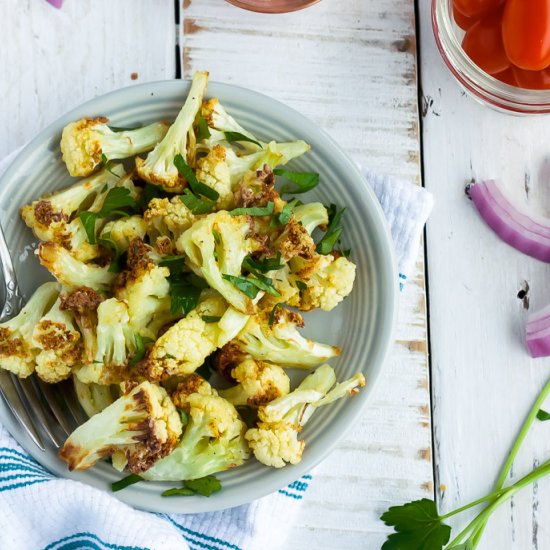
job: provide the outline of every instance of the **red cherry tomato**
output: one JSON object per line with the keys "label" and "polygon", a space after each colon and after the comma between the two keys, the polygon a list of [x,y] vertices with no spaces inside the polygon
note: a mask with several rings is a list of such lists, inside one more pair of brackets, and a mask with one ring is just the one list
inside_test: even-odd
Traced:
{"label": "red cherry tomato", "polygon": [[550,67],[540,71],[529,71],[513,66],[511,69],[519,87],[527,89],[550,89]]}
{"label": "red cherry tomato", "polygon": [[460,12],[464,16],[472,18],[476,18],[480,16],[496,10],[502,4],[504,0],[454,0],[454,8]]}
{"label": "red cherry tomato", "polygon": [[503,40],[506,53],[511,63],[522,69],[536,71],[546,68],[550,63],[550,0],[508,0],[505,6],[502,27]]}
{"label": "red cherry tomato", "polygon": [[506,70],[510,65],[503,46],[501,30],[501,20],[502,14],[500,10],[499,12],[483,18],[476,22],[466,33],[463,39],[462,44],[463,49],[476,65],[489,74],[495,74]]}
{"label": "red cherry tomato", "polygon": [[515,77],[514,70],[510,67],[504,71],[491,75],[495,78],[503,82],[512,86],[518,86],[518,83]]}
{"label": "red cherry tomato", "polygon": [[475,18],[468,17],[462,14],[456,7],[456,0],[453,4],[453,16],[455,21],[460,28],[466,31],[476,22]]}

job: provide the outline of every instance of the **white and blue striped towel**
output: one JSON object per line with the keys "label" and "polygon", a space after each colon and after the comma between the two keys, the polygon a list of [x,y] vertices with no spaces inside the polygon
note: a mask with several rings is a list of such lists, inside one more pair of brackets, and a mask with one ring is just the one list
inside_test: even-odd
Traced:
{"label": "white and blue striped towel", "polygon": [[[308,474],[273,494],[243,506],[219,512],[194,515],[172,514],[154,514],[135,510],[106,493],[78,482],[57,478],[39,465],[21,448],[4,428],[0,425],[0,549],[13,550],[184,550],[277,550],[284,547],[284,540],[312,478]],[[421,233],[433,204],[432,196],[421,188],[364,170],[364,175],[374,189],[390,224],[396,250],[401,286],[411,271],[417,256]],[[0,165],[0,174],[10,162],[8,157]]]}

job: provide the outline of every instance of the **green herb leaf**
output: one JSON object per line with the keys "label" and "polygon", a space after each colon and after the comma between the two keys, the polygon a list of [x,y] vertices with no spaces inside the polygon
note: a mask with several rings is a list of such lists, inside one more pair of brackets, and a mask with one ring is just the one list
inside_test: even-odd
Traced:
{"label": "green herb leaf", "polygon": [[229,143],[240,142],[249,142],[253,143],[257,145],[261,148],[263,148],[260,142],[247,136],[243,134],[238,132],[226,131],[224,134],[226,139]]}
{"label": "green herb leaf", "polygon": [[185,487],[203,496],[208,497],[212,494],[221,490],[221,483],[214,475],[210,475],[205,477],[193,480],[184,481]]}
{"label": "green herb leaf", "polygon": [[198,130],[196,138],[198,142],[211,137],[211,133],[207,123],[203,116],[199,112],[197,126],[198,126]]}
{"label": "green herb leaf", "polygon": [[171,488],[161,493],[162,498],[163,497],[178,496],[193,496],[196,494],[193,490],[186,488]]}
{"label": "green herb leaf", "polygon": [[200,318],[206,323],[216,323],[220,321],[222,317],[218,316],[212,316],[204,315]]}
{"label": "green herb leaf", "polygon": [[197,215],[210,213],[215,206],[215,202],[207,199],[202,199],[193,194],[189,189],[185,189],[183,195],[179,196],[182,201],[193,214]]}
{"label": "green herb leaf", "polygon": [[190,166],[187,164],[182,155],[179,154],[174,157],[174,164],[178,170],[179,173],[184,177],[193,193],[197,195],[202,195],[215,202],[219,197],[219,193],[212,188],[198,181],[195,174]]}
{"label": "green herb leaf", "polygon": [[545,421],[550,420],[550,413],[542,409],[539,409],[536,416],[538,420],[543,421]]}
{"label": "green herb leaf", "polygon": [[150,201],[155,198],[167,198],[173,196],[172,194],[166,192],[158,186],[147,183],[144,187],[140,196],[137,202],[137,206],[143,211],[147,209]]}
{"label": "green herb leaf", "polygon": [[175,268],[174,267],[178,268],[184,263],[185,257],[184,255],[174,255],[172,256],[167,256],[160,260],[158,264],[161,267]]}
{"label": "green herb leaf", "polygon": [[189,416],[188,415],[185,411],[181,410],[179,410],[180,417],[183,427],[184,427],[188,424],[189,420]]}
{"label": "green herb leaf", "polygon": [[111,160],[108,159],[105,154],[101,154],[101,163],[100,163],[105,169],[107,171],[118,178],[120,178],[120,176],[113,172],[112,169],[112,164]]}
{"label": "green herb leaf", "polygon": [[102,233],[97,243],[112,251],[115,256],[117,256],[120,254],[117,243],[111,238],[111,232]]}
{"label": "green herb leaf", "polygon": [[289,222],[292,215],[293,210],[296,206],[299,201],[296,198],[283,207],[282,211],[279,215],[278,220],[280,224],[285,225]]}
{"label": "green herb leaf", "polygon": [[285,184],[281,189],[280,194],[301,194],[309,191],[318,185],[320,177],[318,173],[308,172],[295,172],[279,168],[273,170],[274,174],[285,178],[296,184],[296,187],[292,188]]}
{"label": "green herb leaf", "polygon": [[240,208],[236,208],[228,213],[232,216],[246,215],[253,216],[265,216],[273,214],[274,208],[274,202],[269,201],[265,207],[256,207]]}
{"label": "green herb leaf", "polygon": [[125,251],[115,258],[111,263],[108,269],[108,272],[115,273],[119,273],[124,270],[127,262],[127,252]]}
{"label": "green herb leaf", "polygon": [[117,133],[119,132],[132,131],[143,127],[143,124],[139,124],[133,127],[128,127],[108,126],[110,130]]}
{"label": "green herb leaf", "polygon": [[170,284],[171,312],[173,315],[180,314],[185,316],[197,306],[201,293],[201,289],[194,286],[179,282]]}
{"label": "green herb leaf", "polygon": [[421,499],[404,505],[391,507],[381,516],[381,520],[388,526],[393,526],[396,532],[389,535],[381,550],[411,550],[421,548],[433,550],[441,550],[450,539],[451,527],[442,523],[439,517],[434,501],[427,499]]}
{"label": "green herb leaf", "polygon": [[252,299],[256,298],[259,291],[259,288],[249,279],[245,277],[228,275],[229,274],[222,274],[223,278],[233,284],[236,288],[242,292],[248,297]]}
{"label": "green herb leaf", "polygon": [[329,222],[326,233],[317,245],[316,249],[319,254],[327,255],[333,250],[343,231],[341,224],[342,217],[345,211],[345,207],[339,211],[333,203],[328,209],[329,218]]}
{"label": "green herb leaf", "polygon": [[87,237],[88,242],[91,244],[97,244],[96,237],[96,222],[98,218],[98,214],[93,212],[84,211],[79,214],[80,220],[85,230]]}
{"label": "green herb leaf", "polygon": [[300,280],[296,280],[296,282],[295,283],[298,289],[304,291],[302,290],[306,290],[308,288],[306,283]]}
{"label": "green herb leaf", "polygon": [[112,492],[116,492],[143,480],[141,476],[135,474],[131,474],[118,481],[111,484],[111,488]]}
{"label": "green herb leaf", "polygon": [[276,311],[278,308],[284,308],[285,303],[284,302],[280,302],[275,304],[270,313],[268,319],[268,324],[271,328],[273,325],[275,321]]}
{"label": "green herb leaf", "polygon": [[155,342],[151,338],[147,337],[142,337],[139,333],[135,333],[134,335],[136,347],[136,351],[133,357],[129,362],[128,365],[132,367],[136,365],[140,361],[142,360],[145,355],[145,345]]}
{"label": "green herb leaf", "polygon": [[106,217],[113,214],[128,215],[126,212],[121,212],[122,207],[123,208],[129,207],[133,209],[137,207],[137,201],[132,197],[129,189],[125,187],[113,187],[106,195],[102,207],[98,214],[99,217]]}
{"label": "green herb leaf", "polygon": [[245,269],[253,273],[266,273],[270,271],[275,271],[284,268],[284,265],[280,263],[281,257],[279,252],[276,257],[272,258],[256,259],[249,255],[245,257],[242,263],[242,269]]}

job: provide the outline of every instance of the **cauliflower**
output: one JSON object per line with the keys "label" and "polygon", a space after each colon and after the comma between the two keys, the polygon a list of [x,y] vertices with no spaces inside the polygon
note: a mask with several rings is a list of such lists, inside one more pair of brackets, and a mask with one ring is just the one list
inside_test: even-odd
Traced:
{"label": "cauliflower", "polygon": [[355,375],[350,379],[335,386],[336,377],[333,369],[327,365],[322,365],[307,377],[303,381],[293,392],[272,401],[258,409],[259,422],[257,427],[248,429],[245,436],[258,461],[266,465],[278,468],[284,467],[288,463],[295,464],[300,462],[305,444],[304,440],[298,440],[298,435],[302,428],[317,408],[328,404],[346,395],[354,395],[365,383],[364,376],[360,373]]}
{"label": "cauliflower", "polygon": [[102,154],[108,159],[122,159],[151,150],[165,135],[169,126],[163,122],[157,122],[141,128],[117,132],[111,130],[107,124],[109,120],[103,116],[95,118],[85,118],[71,123],[64,127],[60,144],[63,159],[71,176],[88,176],[102,163]]}
{"label": "cauliflower", "polygon": [[76,375],[73,375],[73,381],[76,395],[79,402],[88,417],[91,417],[101,412],[115,401],[115,397],[113,395],[113,386],[96,384],[94,383],[86,384],[80,381]]}
{"label": "cauliflower", "polygon": [[250,229],[249,219],[245,216],[231,216],[225,211],[220,211],[209,215],[198,221],[189,229],[183,233],[176,243],[178,251],[187,255],[186,263],[197,274],[205,279],[211,287],[218,291],[231,305],[243,313],[253,313],[255,308],[252,299],[227,280],[226,276],[241,277],[241,266],[244,258],[257,247],[254,239],[248,237]]}
{"label": "cauliflower", "polygon": [[80,362],[82,350],[81,336],[75,325],[73,317],[68,311],[60,309],[62,301],[59,297],[46,315],[42,317],[35,327],[32,336],[35,347],[40,350],[36,357],[36,372],[41,379],[48,383],[56,383],[68,377],[73,367]]}
{"label": "cauliflower", "polygon": [[84,470],[91,467],[100,459],[115,453],[124,453],[128,470],[134,473],[141,473],[147,470],[156,462],[170,453],[177,443],[182,431],[182,424],[178,413],[164,389],[148,382],[143,382],[127,394],[120,397],[113,403],[81,425],[68,437],[58,456],[67,463],[70,470]]}
{"label": "cauliflower", "polygon": [[83,346],[82,361],[85,363],[91,363],[96,353],[97,343],[96,335],[97,315],[97,310],[100,303],[104,300],[104,296],[89,287],[81,286],[71,291],[60,295],[61,303],[59,308],[63,311],[70,311],[76,322],[81,333]]}
{"label": "cauliflower", "polygon": [[37,253],[41,264],[65,287],[72,289],[83,286],[89,287],[95,290],[105,290],[109,288],[114,280],[115,274],[109,271],[109,266],[101,267],[97,265],[83,263],[72,256],[70,252],[55,242],[41,242],[37,250]]}
{"label": "cauliflower", "polygon": [[232,187],[230,170],[227,161],[226,149],[220,145],[216,145],[208,153],[208,154],[197,161],[196,177],[202,183],[215,190],[219,195],[215,206],[219,210],[224,209],[229,210],[234,207],[234,200]]}
{"label": "cauliflower", "polygon": [[308,311],[314,308],[320,308],[325,311],[331,311],[346,297],[351,293],[354,284],[356,267],[354,263],[344,257],[336,257],[332,255],[316,255],[311,260],[293,259],[291,263],[292,271],[296,270],[298,278],[302,280],[306,287],[300,294],[299,308],[304,311]]}
{"label": "cauliflower", "polygon": [[231,373],[233,378],[237,380],[238,385],[224,390],[220,390],[219,394],[236,406],[244,405],[255,406],[264,405],[275,399],[288,394],[290,390],[290,380],[282,368],[279,366],[251,359],[246,359],[235,367]]}
{"label": "cauliflower", "polygon": [[171,253],[175,246],[175,242],[181,235],[181,234],[192,226],[196,218],[182,201],[180,196],[175,196],[170,199],[166,198],[155,198],[150,201],[147,210],[143,213],[143,218],[147,226],[147,233],[152,243],[157,243],[161,240],[168,238],[170,243],[169,250],[166,251]]}
{"label": "cauliflower", "polygon": [[281,253],[283,258],[288,261],[296,256],[307,258],[311,258],[316,254],[315,249],[316,245],[305,227],[299,224],[294,217],[291,217],[280,236],[276,240],[274,244],[275,248]]}
{"label": "cauliflower", "polygon": [[275,189],[275,175],[268,164],[264,164],[262,168],[255,171],[247,171],[243,176],[238,185],[234,190],[234,194],[237,207],[266,206],[268,202],[274,202],[274,212],[280,212],[286,204],[280,197],[278,192]]}
{"label": "cauliflower", "polygon": [[130,243],[128,250],[127,269],[118,275],[115,284],[115,297],[126,302],[128,306],[129,320],[130,327],[136,332],[144,336],[155,339],[162,326],[175,319],[176,315],[171,313],[170,285],[168,279],[170,272],[169,267],[160,267],[154,263],[155,254],[152,248],[147,245],[139,238],[134,238]]}
{"label": "cauliflower", "polygon": [[328,211],[322,203],[318,202],[312,202],[295,206],[292,213],[295,220],[303,226],[310,235],[312,234],[314,230],[318,227],[322,228],[328,226],[329,220]]}
{"label": "cauliflower", "polygon": [[303,326],[303,320],[300,315],[281,308],[277,308],[273,325],[269,326],[266,313],[262,313],[251,316],[244,328],[233,341],[244,353],[248,353],[257,360],[273,362],[285,367],[310,368],[318,365],[333,357],[338,356],[340,352],[340,348],[319,343],[305,338],[298,332],[297,327]]}
{"label": "cauliflower", "polygon": [[239,416],[233,405],[219,396],[202,393],[192,393],[185,398],[184,409],[187,414],[188,422],[180,442],[168,456],[157,462],[142,475],[145,479],[153,481],[175,481],[196,479],[241,465],[251,455],[244,437],[246,426]]}
{"label": "cauliflower", "polygon": [[[246,322],[247,317],[227,307],[227,303],[220,297],[211,296],[205,299],[183,319],[174,324],[155,342],[146,360],[138,368],[144,371],[146,377],[151,380],[162,380],[174,375],[180,375],[192,373],[203,364],[205,360],[213,351],[222,346],[241,330]],[[206,322],[206,317],[221,317],[220,322]]]}
{"label": "cauliflower", "polygon": [[142,179],[152,184],[157,185],[169,192],[179,193],[186,187],[186,183],[180,175],[174,164],[174,158],[180,153],[184,159],[188,159],[188,135],[192,135],[191,143],[194,144],[193,124],[200,108],[202,100],[208,81],[208,72],[196,72],[193,77],[191,88],[183,106],[175,121],[171,126],[162,141],[150,152],[145,160],[137,157],[135,161],[138,173]]}
{"label": "cauliflower", "polygon": [[[97,213],[101,208],[108,191],[114,187],[121,184],[121,178],[128,185],[127,178],[123,178],[124,172],[122,165],[112,167],[112,173],[105,170],[70,187],[49,195],[22,207],[20,211],[21,216],[26,225],[33,230],[36,237],[42,241],[49,241],[54,242],[71,251],[75,258],[81,261],[87,261],[99,256],[100,252],[98,245],[88,243],[87,234],[79,217],[75,216],[83,204],[91,203],[87,209]],[[96,228],[100,227],[100,220],[96,220]]]}
{"label": "cauliflower", "polygon": [[99,238],[100,244],[105,244],[112,247],[117,254],[121,253],[128,250],[131,241],[136,237],[144,240],[147,230],[147,225],[144,219],[138,215],[123,217],[119,219],[110,221],[106,224],[101,231]]}
{"label": "cauliflower", "polygon": [[58,297],[59,288],[56,283],[48,282],[38,288],[18,315],[6,322],[0,324],[0,367],[13,373],[23,379],[34,373],[36,356],[40,351],[32,340],[32,335],[35,327],[43,316],[48,312]]}

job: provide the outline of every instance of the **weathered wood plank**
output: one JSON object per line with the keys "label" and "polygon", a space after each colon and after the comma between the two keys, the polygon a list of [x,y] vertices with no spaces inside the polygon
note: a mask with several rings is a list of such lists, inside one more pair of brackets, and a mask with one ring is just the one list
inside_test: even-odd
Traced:
{"label": "weathered wood plank", "polygon": [[3,107],[0,111],[0,157],[26,142],[49,123],[68,110],[93,97],[133,83],[173,78],[175,69],[174,3],[162,0],[118,0],[114,2],[103,0],[66,2],[61,11],[56,10],[44,1],[26,0],[15,2],[0,0],[0,12],[4,17],[0,55],[0,85]]}
{"label": "weathered wood plank", "polygon": [[[209,70],[213,79],[248,87],[283,101],[312,119],[331,134],[353,157],[377,170],[420,182],[413,1],[404,2],[350,0],[344,3],[326,0],[304,11],[286,15],[270,16],[245,12],[216,0],[186,0],[182,14],[184,76],[189,77],[198,69]],[[385,528],[377,518],[387,506],[418,497],[433,496],[429,392],[423,264],[420,260],[415,274],[403,293],[396,344],[375,398],[362,419],[337,449],[318,469],[311,489],[305,500],[286,548],[377,548],[383,540]]]}
{"label": "weathered wood plank", "polygon": [[[438,499],[445,511],[484,495],[490,491],[528,409],[548,375],[548,359],[531,360],[527,354],[523,337],[527,308],[538,309],[550,300],[550,283],[548,266],[515,251],[500,241],[481,221],[464,194],[464,186],[470,179],[497,178],[516,201],[548,217],[550,203],[548,189],[548,143],[550,128],[546,117],[523,118],[504,115],[482,106],[464,94],[445,67],[435,47],[429,18],[430,0],[421,0],[421,64],[425,114],[423,122],[425,184],[436,196],[436,208],[428,224],[427,235],[430,284],[430,314],[435,440],[436,486],[445,485],[445,491],[438,489]],[[479,550],[540,549],[550,548],[550,532],[542,519],[550,513],[550,482],[545,480],[537,487],[526,489],[495,514],[480,545]],[[514,479],[528,472],[534,461],[548,458],[547,427],[538,424],[526,442],[514,467]],[[530,288],[527,300],[518,299],[518,293],[528,283]],[[464,527],[470,515],[455,524]]]}

